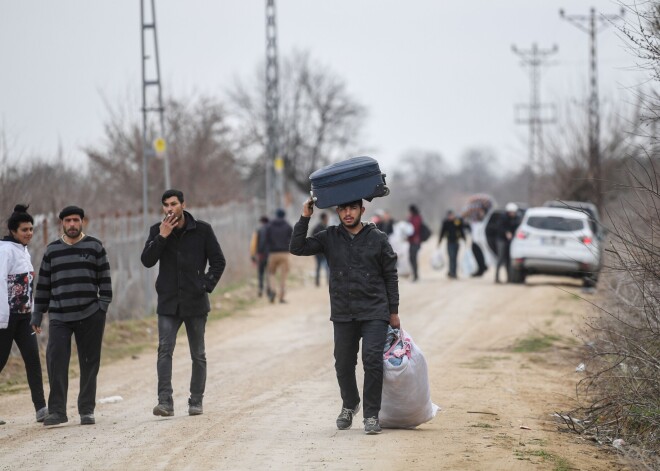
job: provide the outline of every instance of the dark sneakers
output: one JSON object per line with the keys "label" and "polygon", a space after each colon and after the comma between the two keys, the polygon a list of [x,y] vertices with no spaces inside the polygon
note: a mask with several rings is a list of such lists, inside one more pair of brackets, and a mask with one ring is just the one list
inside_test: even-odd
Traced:
{"label": "dark sneakers", "polygon": [[43,422],[48,414],[48,407],[44,407],[36,411],[36,421],[39,423]]}
{"label": "dark sneakers", "polygon": [[188,413],[190,416],[201,415],[203,414],[203,410],[202,401],[194,401],[190,399],[189,398],[188,405],[189,403]]}
{"label": "dark sneakers", "polygon": [[360,409],[360,403],[358,403],[354,409],[350,409],[342,407],[342,409],[336,421],[337,427],[340,430],[346,430],[351,428],[354,415],[358,413]]}
{"label": "dark sneakers", "polygon": [[364,418],[364,428],[365,434],[373,435],[374,434],[380,434],[382,431],[381,427],[379,423],[379,419],[375,417]]}
{"label": "dark sneakers", "polygon": [[174,411],[173,406],[174,405],[166,403],[160,402],[153,408],[153,414],[157,416],[167,417],[174,416]]}
{"label": "dark sneakers", "polygon": [[95,423],[95,419],[94,414],[84,414],[80,416],[80,424],[83,425],[94,425]]}
{"label": "dark sneakers", "polygon": [[60,424],[68,422],[68,419],[66,415],[58,413],[52,412],[54,413],[50,413],[44,418],[43,422],[44,426],[51,426]]}

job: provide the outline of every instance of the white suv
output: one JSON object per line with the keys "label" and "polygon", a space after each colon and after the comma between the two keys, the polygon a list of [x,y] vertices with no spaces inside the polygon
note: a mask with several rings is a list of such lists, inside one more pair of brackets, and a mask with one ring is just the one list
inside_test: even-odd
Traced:
{"label": "white suv", "polygon": [[540,274],[577,277],[582,278],[585,287],[595,287],[601,266],[601,242],[591,227],[588,215],[583,212],[570,209],[547,207],[538,207],[528,209],[515,235],[510,247],[511,267],[511,281],[515,283],[524,283],[527,275]]}

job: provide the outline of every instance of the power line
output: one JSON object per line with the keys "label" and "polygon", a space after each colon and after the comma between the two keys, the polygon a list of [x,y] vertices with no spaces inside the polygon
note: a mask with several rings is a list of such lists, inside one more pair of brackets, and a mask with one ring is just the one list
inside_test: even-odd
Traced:
{"label": "power line", "polygon": [[566,15],[563,9],[559,10],[560,17],[564,19],[585,33],[589,34],[590,42],[590,64],[589,73],[590,93],[588,105],[589,167],[588,178],[594,182],[595,204],[602,210],[602,180],[600,146],[600,120],[598,87],[597,34],[604,29],[613,21],[624,15],[623,7],[617,15],[597,15],[595,8],[590,8],[590,15]]}
{"label": "power line", "polygon": [[[556,44],[550,49],[540,49],[537,44],[533,43],[531,49],[525,50],[512,45],[512,51],[521,58],[523,66],[528,66],[530,70],[530,101],[527,105],[522,104],[516,105],[516,123],[529,125],[529,161],[530,177],[528,191],[528,198],[531,203],[534,193],[534,176],[538,173],[543,173],[544,169],[542,124],[555,123],[554,105],[542,104],[540,97],[540,82],[541,78],[540,67],[547,63],[547,58],[558,51]],[[543,109],[551,109],[552,117],[543,117]],[[519,117],[523,109],[527,111],[527,116],[523,118]]]}

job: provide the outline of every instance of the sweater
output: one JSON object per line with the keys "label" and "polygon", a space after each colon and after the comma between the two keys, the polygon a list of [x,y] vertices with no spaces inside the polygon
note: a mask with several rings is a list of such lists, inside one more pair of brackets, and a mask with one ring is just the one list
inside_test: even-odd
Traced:
{"label": "sweater", "polygon": [[8,236],[0,242],[0,329],[7,328],[10,314],[29,316],[32,310],[34,270],[27,247]]}
{"label": "sweater", "polygon": [[40,326],[44,312],[48,311],[50,318],[66,322],[80,320],[88,317],[100,310],[106,312],[112,299],[112,289],[109,264],[106,252],[100,240],[87,235],[81,240],[71,246],[61,239],[51,242],[47,247],[40,267],[31,324]]}

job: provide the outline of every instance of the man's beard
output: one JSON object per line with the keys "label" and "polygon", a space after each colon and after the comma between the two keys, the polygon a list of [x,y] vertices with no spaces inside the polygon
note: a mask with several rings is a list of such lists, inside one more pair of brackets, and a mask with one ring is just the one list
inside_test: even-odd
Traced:
{"label": "man's beard", "polygon": [[357,227],[361,222],[361,218],[359,217],[357,217],[352,224],[346,224],[342,219],[342,224],[343,224],[345,228],[351,229]]}
{"label": "man's beard", "polygon": [[72,228],[71,228],[66,231],[67,238],[68,236],[70,239],[74,239],[80,236],[80,235],[82,231],[78,229]]}

